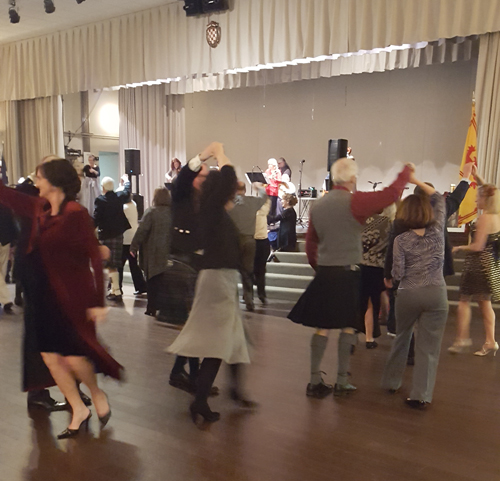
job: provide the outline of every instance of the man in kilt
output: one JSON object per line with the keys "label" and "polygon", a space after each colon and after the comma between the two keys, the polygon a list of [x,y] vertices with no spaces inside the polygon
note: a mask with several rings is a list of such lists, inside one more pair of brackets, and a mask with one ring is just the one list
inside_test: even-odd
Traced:
{"label": "man in kilt", "polygon": [[[362,259],[362,245],[361,236],[366,219],[397,200],[402,192],[414,168],[413,164],[407,164],[398,177],[390,186],[379,192],[354,192],[359,168],[353,158],[342,158],[334,163],[331,170],[331,177],[334,183],[333,189],[316,203],[312,210],[306,240],[306,251],[309,262],[316,272],[315,277],[288,316],[293,322],[317,329],[311,338],[311,376],[306,391],[307,396],[323,398],[333,391],[335,396],[339,396],[356,390],[356,387],[349,383],[349,364],[351,351],[356,342],[356,331],[363,329],[363,319],[360,313],[360,271],[358,265]],[[320,367],[331,329],[341,329],[338,344],[338,372],[335,386],[325,383],[322,378]]]}
{"label": "man in kilt", "polygon": [[101,182],[103,194],[95,199],[93,216],[95,224],[98,230],[98,237],[101,243],[110,249],[110,256],[106,262],[111,282],[111,288],[109,293],[107,299],[117,302],[122,302],[122,293],[119,282],[119,274],[118,270],[122,265],[123,237],[123,233],[131,227],[125,215],[123,206],[130,201],[131,193],[131,185],[128,176],[124,175],[122,178],[124,182],[124,191],[114,192],[114,180],[109,177],[104,177]]}

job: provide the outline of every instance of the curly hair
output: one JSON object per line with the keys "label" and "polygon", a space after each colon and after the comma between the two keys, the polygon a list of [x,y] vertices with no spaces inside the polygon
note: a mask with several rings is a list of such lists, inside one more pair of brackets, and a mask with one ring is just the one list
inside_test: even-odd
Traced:
{"label": "curly hair", "polygon": [[66,201],[72,201],[76,200],[77,195],[80,191],[81,187],[81,181],[75,169],[69,161],[59,158],[41,163],[37,167],[36,172],[41,174],[49,183],[55,187],[61,188],[65,195]]}
{"label": "curly hair", "polygon": [[492,184],[485,184],[480,186],[478,190],[478,194],[484,199],[485,205],[484,209],[486,213],[492,214],[496,214],[500,213],[500,192],[496,186]]}

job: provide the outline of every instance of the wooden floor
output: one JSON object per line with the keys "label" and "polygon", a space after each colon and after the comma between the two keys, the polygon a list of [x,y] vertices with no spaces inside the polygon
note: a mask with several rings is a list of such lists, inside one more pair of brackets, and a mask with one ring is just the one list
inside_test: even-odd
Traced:
{"label": "wooden floor", "polygon": [[[176,331],[156,325],[144,314],[145,300],[135,300],[127,287],[124,308],[112,308],[108,323],[101,326],[102,337],[111,347],[114,355],[127,369],[127,382],[120,384],[105,379],[101,384],[109,395],[113,416],[107,429],[99,434],[97,416],[92,417],[90,433],[75,440],[56,441],[55,435],[67,426],[69,415],[63,412],[48,415],[38,411],[28,415],[25,394],[20,392],[20,350],[22,331],[22,314],[0,316],[0,481],[112,481],[146,480],[191,481],[252,481],[359,480],[401,481],[464,480],[495,481],[500,480],[500,398],[499,357],[451,356],[443,349],[433,404],[426,412],[413,411],[403,404],[412,371],[408,367],[403,392],[391,396],[379,388],[381,372],[392,342],[384,335],[377,350],[366,350],[361,342],[352,360],[352,381],[359,391],[350,398],[314,400],[304,396],[308,379],[310,330],[286,321],[287,304],[274,304],[268,309],[245,317],[252,344],[252,364],[248,370],[247,391],[262,407],[255,413],[244,412],[233,405],[225,394],[227,371],[222,369],[216,382],[223,393],[211,401],[212,408],[221,411],[221,420],[206,429],[197,428],[188,417],[189,395],[168,386],[168,375],[174,358],[163,350],[175,339]],[[335,337],[331,337],[323,365],[327,380],[333,383],[335,370]],[[482,333],[476,310],[473,334],[476,348],[482,343]],[[451,313],[443,347],[449,346],[453,336],[453,312]],[[62,399],[57,389],[52,389],[54,397]]]}

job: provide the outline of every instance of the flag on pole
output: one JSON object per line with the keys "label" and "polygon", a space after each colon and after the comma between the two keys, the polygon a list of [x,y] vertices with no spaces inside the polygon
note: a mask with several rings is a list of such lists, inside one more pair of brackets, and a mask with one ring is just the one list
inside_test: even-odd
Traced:
{"label": "flag on pole", "polygon": [[[460,170],[460,176],[462,176],[465,164],[470,163],[477,165],[477,128],[475,108],[475,103],[472,104],[472,112],[462,159]],[[470,222],[476,218],[477,214],[476,197],[478,185],[473,180],[466,195],[459,208],[458,217],[458,226]]]}

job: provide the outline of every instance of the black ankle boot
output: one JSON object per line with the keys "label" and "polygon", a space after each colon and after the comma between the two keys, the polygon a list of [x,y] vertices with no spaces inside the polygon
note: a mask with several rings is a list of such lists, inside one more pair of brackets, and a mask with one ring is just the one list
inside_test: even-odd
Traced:
{"label": "black ankle boot", "polygon": [[202,416],[205,421],[212,423],[218,421],[220,418],[220,413],[211,411],[210,407],[206,401],[199,401],[195,400],[190,406],[190,411],[193,422],[196,424],[198,415]]}

